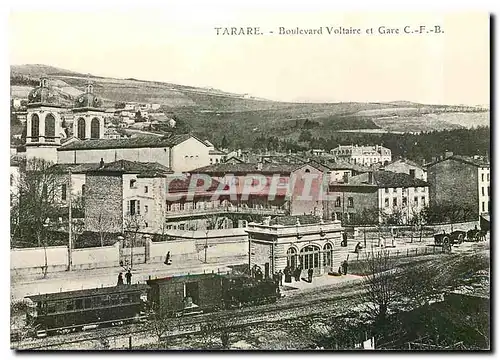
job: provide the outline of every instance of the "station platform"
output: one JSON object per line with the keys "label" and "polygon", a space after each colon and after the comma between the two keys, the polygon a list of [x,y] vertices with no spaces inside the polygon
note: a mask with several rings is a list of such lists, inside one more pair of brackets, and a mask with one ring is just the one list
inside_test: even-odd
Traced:
{"label": "station platform", "polygon": [[[46,278],[43,278],[41,274],[21,276],[11,276],[11,301],[17,301],[21,300],[28,295],[59,292],[112,286],[116,285],[118,275],[121,271],[123,274],[127,271],[120,267],[114,267],[112,268],[105,268],[64,272],[48,273]],[[217,272],[223,273],[231,270],[229,266],[238,265],[248,261],[246,256],[235,256],[221,259],[216,263],[204,263],[198,260],[185,261],[181,263],[174,263],[167,265],[160,263],[134,265],[132,272],[132,283],[143,283],[150,278],[194,274]]]}
{"label": "station platform", "polygon": [[339,276],[335,276],[324,274],[324,275],[313,277],[311,284],[304,278],[297,282],[293,280],[291,283],[287,283],[283,282],[283,286],[281,287],[281,291],[285,296],[308,289],[312,289],[324,286],[328,286],[338,284],[350,282],[354,282],[363,278],[362,276],[354,275],[350,274]]}

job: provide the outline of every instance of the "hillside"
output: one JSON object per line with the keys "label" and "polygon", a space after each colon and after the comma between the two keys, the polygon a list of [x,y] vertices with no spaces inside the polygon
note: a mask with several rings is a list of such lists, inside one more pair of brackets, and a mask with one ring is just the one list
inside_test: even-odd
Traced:
{"label": "hillside", "polygon": [[104,106],[113,107],[115,103],[128,101],[156,103],[161,104],[162,110],[182,120],[192,132],[219,143],[224,135],[228,138],[238,138],[237,145],[244,146],[251,145],[259,136],[273,134],[292,140],[298,140],[304,130],[310,131],[313,137],[327,137],[339,131],[357,131],[378,133],[393,132],[415,132],[464,128],[482,125],[489,125],[489,112],[483,111],[473,108],[455,108],[439,105],[424,105],[406,101],[396,101],[388,103],[290,103],[251,98],[240,94],[234,94],[211,88],[203,88],[160,82],[99,77],[80,73],[45,65],[16,65],[11,67],[11,97],[16,98],[27,98],[28,93],[36,84],[41,75],[49,75],[52,88],[62,97],[65,106],[71,106],[75,97],[82,92],[88,79],[93,80],[95,93],[102,97]]}

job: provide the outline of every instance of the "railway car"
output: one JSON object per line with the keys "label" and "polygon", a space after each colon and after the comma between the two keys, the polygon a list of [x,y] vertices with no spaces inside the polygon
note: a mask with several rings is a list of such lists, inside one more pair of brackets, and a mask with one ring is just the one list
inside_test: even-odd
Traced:
{"label": "railway car", "polygon": [[224,274],[198,274],[151,279],[147,281],[150,288],[148,299],[153,308],[160,307],[179,316],[197,314],[244,306],[253,305],[275,301],[280,297],[279,288],[275,282],[268,280],[258,281],[246,275]]}
{"label": "railway car", "polygon": [[57,333],[61,333],[112,324],[129,322],[138,319],[144,311],[147,299],[147,294],[149,287],[145,284],[134,284],[100,288],[26,296],[28,300],[27,321],[36,332],[36,336],[41,337]]}
{"label": "railway car", "polygon": [[196,274],[192,275],[172,276],[147,280],[147,283],[150,287],[148,301],[153,309],[159,307],[180,316],[185,315],[190,315],[219,310],[221,306],[222,299],[221,286],[221,278],[216,274]]}

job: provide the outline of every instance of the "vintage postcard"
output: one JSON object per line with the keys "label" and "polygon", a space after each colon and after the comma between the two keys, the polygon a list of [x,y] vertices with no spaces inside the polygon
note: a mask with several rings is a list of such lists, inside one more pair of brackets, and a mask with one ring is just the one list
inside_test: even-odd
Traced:
{"label": "vintage postcard", "polygon": [[161,7],[14,10],[9,15],[10,101],[10,343],[15,350],[354,350],[464,350],[490,350],[490,15],[477,12],[346,12],[312,8],[308,11],[243,6],[218,9],[202,3],[195,10],[174,0]]}

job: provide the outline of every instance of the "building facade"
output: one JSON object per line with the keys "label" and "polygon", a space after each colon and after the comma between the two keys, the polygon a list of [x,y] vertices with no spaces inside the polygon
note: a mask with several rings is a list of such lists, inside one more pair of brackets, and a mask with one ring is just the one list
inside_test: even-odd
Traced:
{"label": "building facade", "polygon": [[384,164],[392,162],[392,154],[391,150],[379,145],[372,146],[344,145],[340,145],[336,148],[331,150],[331,154],[337,159],[351,163],[361,165],[370,166],[374,164]]}
{"label": "building facade", "polygon": [[157,162],[171,169],[176,172],[183,172],[188,171],[197,167],[208,165],[209,161],[208,147],[203,142],[192,136],[187,134],[162,137],[139,137],[124,139],[98,139],[80,140],[76,139],[67,142],[57,150],[57,156],[58,163],[69,164],[99,163],[101,159],[106,163],[114,162],[120,160],[126,160],[136,162]]}
{"label": "building facade", "polygon": [[276,213],[286,213],[292,215],[299,215],[310,214],[322,217],[323,213],[322,197],[327,191],[327,175],[328,169],[318,163],[294,164],[254,163],[220,163],[190,171],[194,174],[204,174],[209,176],[228,187],[224,192],[228,195],[231,206],[238,207],[276,211]]}
{"label": "building facade", "polygon": [[345,223],[358,224],[371,224],[387,222],[395,224],[405,224],[418,220],[421,212],[429,202],[429,187],[427,183],[403,173],[394,173],[386,171],[374,171],[351,177],[347,183],[331,183],[329,187],[328,200],[324,202],[325,212],[330,219],[342,219]]}
{"label": "building facade", "polygon": [[251,270],[255,265],[259,267],[267,279],[279,270],[283,271],[287,266],[293,269],[301,266],[302,270],[301,277],[307,277],[307,270],[312,268],[315,276],[324,274],[338,269],[342,261],[347,259],[347,247],[341,247],[343,229],[340,221],[307,223],[301,224],[297,217],[291,217],[291,221],[283,221],[278,217],[272,221],[268,220],[261,224],[250,223],[246,229],[249,239],[249,262]]}
{"label": "building facade", "polygon": [[489,162],[479,157],[475,158],[457,155],[451,155],[427,165],[430,188],[430,197],[431,203],[436,205],[443,204],[453,204],[464,208],[471,209],[477,216],[489,214],[491,208],[490,203],[490,166]]}

